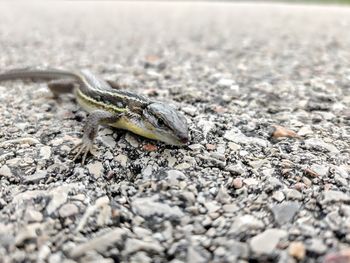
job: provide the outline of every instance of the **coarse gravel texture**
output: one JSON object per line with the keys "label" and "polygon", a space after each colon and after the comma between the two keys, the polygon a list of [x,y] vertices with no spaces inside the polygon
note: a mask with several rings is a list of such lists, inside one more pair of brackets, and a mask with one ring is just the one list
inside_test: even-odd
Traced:
{"label": "coarse gravel texture", "polygon": [[90,156],[85,166],[71,161],[70,150],[79,142],[86,113],[76,105],[72,96],[66,95],[55,101],[44,82],[18,81],[0,83],[0,262],[100,262],[193,262],[349,262],[350,222],[350,140],[349,133],[350,111],[350,9],[346,7],[301,5],[238,3],[143,3],[79,2],[73,3],[0,4],[0,71],[18,67],[45,66],[72,69],[89,69],[129,90],[172,104],[185,114],[191,131],[191,141],[188,147],[176,148],[102,126],[96,141],[96,157]]}

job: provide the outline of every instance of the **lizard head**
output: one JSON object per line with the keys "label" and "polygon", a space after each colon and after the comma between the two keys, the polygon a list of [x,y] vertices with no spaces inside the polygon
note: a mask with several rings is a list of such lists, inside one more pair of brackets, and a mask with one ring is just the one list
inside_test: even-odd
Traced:
{"label": "lizard head", "polygon": [[171,145],[183,145],[188,143],[189,139],[188,128],[186,120],[184,116],[179,112],[172,107],[166,104],[158,102],[151,102],[143,111],[144,121],[147,128],[152,131],[153,135],[153,139],[161,141]]}

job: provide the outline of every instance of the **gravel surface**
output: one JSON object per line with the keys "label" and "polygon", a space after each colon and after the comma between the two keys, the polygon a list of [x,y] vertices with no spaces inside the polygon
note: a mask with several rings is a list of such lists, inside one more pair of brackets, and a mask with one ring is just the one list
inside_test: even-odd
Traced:
{"label": "gravel surface", "polygon": [[85,113],[76,105],[72,96],[66,96],[54,101],[44,82],[17,81],[0,83],[0,262],[97,262],[101,263],[120,262],[282,262],[350,262],[350,191],[349,182],[350,162],[349,133],[350,111],[350,9],[344,7],[271,4],[147,3],[58,3],[23,5],[1,2],[0,7],[0,71],[15,67],[36,66],[89,69],[135,92],[171,103],[186,115],[191,131],[191,142],[188,147],[180,148],[171,147],[121,131],[101,127],[96,144],[98,148],[95,157],[90,157],[85,167],[71,161],[70,149],[80,140]]}

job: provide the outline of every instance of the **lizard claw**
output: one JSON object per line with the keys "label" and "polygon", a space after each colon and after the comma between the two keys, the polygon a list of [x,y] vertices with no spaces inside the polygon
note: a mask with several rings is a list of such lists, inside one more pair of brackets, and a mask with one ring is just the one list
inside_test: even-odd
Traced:
{"label": "lizard claw", "polygon": [[82,140],[82,142],[81,142],[74,147],[73,148],[71,151],[72,152],[77,152],[72,160],[73,162],[77,160],[79,156],[82,156],[81,164],[84,165],[85,163],[86,158],[88,153],[90,153],[93,155],[95,155],[91,152],[94,150],[94,146],[93,145],[90,141],[86,141]]}

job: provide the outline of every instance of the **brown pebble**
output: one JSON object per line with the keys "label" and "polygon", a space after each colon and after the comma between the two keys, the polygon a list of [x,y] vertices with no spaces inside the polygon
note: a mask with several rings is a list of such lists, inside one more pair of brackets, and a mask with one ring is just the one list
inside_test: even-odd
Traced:
{"label": "brown pebble", "polygon": [[301,191],[305,189],[306,187],[307,186],[303,183],[299,182],[295,184],[294,187],[296,190]]}
{"label": "brown pebble", "polygon": [[296,132],[293,131],[281,126],[275,125],[273,126],[274,130],[272,134],[273,139],[274,138],[278,138],[285,137],[294,138],[299,137]]}
{"label": "brown pebble", "polygon": [[301,242],[291,242],[289,246],[289,247],[288,251],[290,256],[292,256],[297,259],[300,260],[304,259],[306,251],[305,248],[304,244]]}
{"label": "brown pebble", "polygon": [[144,150],[149,151],[156,151],[157,150],[157,146],[152,144],[145,144],[143,147]]}
{"label": "brown pebble", "polygon": [[310,168],[306,168],[305,170],[305,174],[306,174],[312,177],[317,177],[320,175],[311,169]]}

